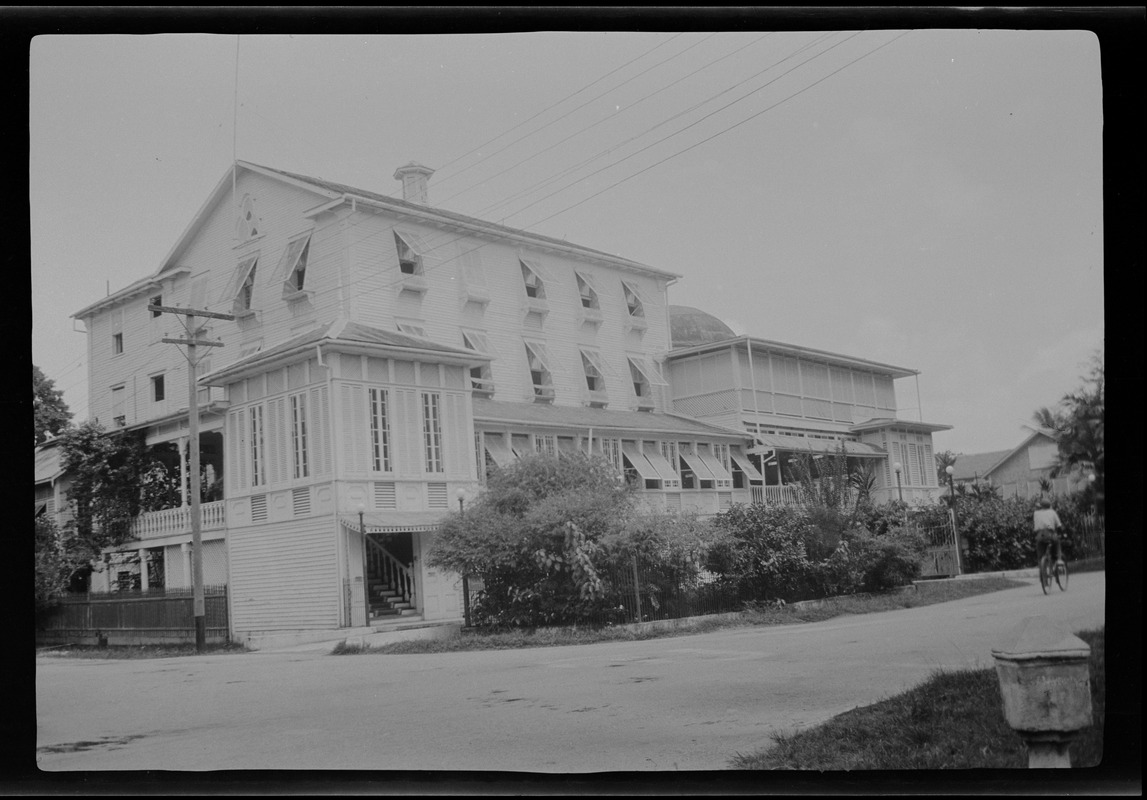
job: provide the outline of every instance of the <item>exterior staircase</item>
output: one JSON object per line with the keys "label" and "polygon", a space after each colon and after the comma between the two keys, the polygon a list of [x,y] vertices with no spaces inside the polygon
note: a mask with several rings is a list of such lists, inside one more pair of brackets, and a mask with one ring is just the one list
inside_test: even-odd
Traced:
{"label": "exterior staircase", "polygon": [[387,621],[401,617],[407,617],[416,615],[417,611],[410,602],[403,597],[402,593],[383,580],[371,580],[369,585],[370,611],[371,621]]}

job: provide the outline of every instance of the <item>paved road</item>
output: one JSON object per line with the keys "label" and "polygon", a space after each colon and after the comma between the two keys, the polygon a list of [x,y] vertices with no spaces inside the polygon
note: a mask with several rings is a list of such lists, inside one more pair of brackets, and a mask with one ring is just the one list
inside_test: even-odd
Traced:
{"label": "paved road", "polygon": [[808,726],[915,686],[939,668],[991,667],[991,647],[1024,617],[1046,615],[1072,631],[1104,625],[1104,573],[1074,575],[1069,592],[1043,596],[1036,584],[940,605],[831,620],[814,624],[738,629],[650,641],[539,649],[429,655],[332,657],[320,652],[271,652],[149,660],[101,661],[42,657],[37,660],[38,753],[42,770],[207,770],[230,769],[483,770],[569,773],[576,772],[725,769],[735,754],[767,748],[774,732]]}

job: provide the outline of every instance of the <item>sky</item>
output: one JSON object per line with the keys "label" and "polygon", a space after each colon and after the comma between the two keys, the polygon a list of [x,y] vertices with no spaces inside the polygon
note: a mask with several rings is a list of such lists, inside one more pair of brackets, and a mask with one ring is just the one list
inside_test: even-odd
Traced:
{"label": "sky", "polygon": [[394,169],[413,160],[437,170],[429,182],[431,205],[599,249],[683,276],[669,288],[669,302],[703,309],[743,334],[919,370],[919,378],[896,381],[899,417],[953,426],[934,435],[936,450],[969,453],[1011,449],[1023,441],[1034,410],[1076,388],[1104,337],[1102,103],[1099,42],[1091,32],[1063,30],[891,30],[665,33],[595,32],[381,36],[155,34],[38,36],[30,44],[30,193],[33,360],[62,391],[78,422],[87,416],[86,334],[71,314],[157,269],[235,158],[400,197]]}

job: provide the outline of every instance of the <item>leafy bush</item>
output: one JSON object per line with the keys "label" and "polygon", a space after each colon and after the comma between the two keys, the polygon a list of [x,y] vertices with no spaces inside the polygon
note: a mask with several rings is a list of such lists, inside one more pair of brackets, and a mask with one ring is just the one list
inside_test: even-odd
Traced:
{"label": "leafy bush", "polygon": [[621,621],[620,592],[631,592],[634,559],[642,565],[641,593],[655,600],[698,585],[702,557],[712,541],[712,527],[688,515],[636,514],[631,491],[606,462],[581,455],[563,454],[558,456],[532,455],[492,474],[482,495],[464,511],[443,523],[429,559],[432,565],[463,574],[481,576],[484,585],[470,611],[473,624],[489,628],[532,628],[540,626],[613,622]]}
{"label": "leafy bush", "polygon": [[873,536],[866,533],[864,537],[863,564],[861,587],[863,591],[878,592],[909,584],[920,577],[926,544],[923,536],[913,528],[897,527],[882,536]]}
{"label": "leafy bush", "polygon": [[1036,558],[1032,519],[1035,501],[1024,498],[1009,498],[987,497],[980,499],[971,496],[957,497],[956,511],[960,535],[967,541],[965,570],[969,572],[995,571],[1030,567],[1035,564]]}

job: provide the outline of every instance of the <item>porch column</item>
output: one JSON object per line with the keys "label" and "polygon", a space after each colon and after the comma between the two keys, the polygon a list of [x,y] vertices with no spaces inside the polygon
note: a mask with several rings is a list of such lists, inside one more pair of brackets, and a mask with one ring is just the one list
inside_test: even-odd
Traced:
{"label": "porch column", "polygon": [[[185,436],[178,439],[181,506],[186,508],[189,504],[188,489],[187,458],[188,452],[189,437]],[[190,585],[190,579],[187,584]]]}
{"label": "porch column", "polygon": [[191,587],[192,583],[191,576],[191,556],[189,543],[182,543],[180,547],[182,559],[183,587]]}
{"label": "porch column", "polygon": [[148,565],[147,563],[148,553],[146,549],[137,550],[140,561],[141,589],[143,591],[147,591],[149,587]]}

